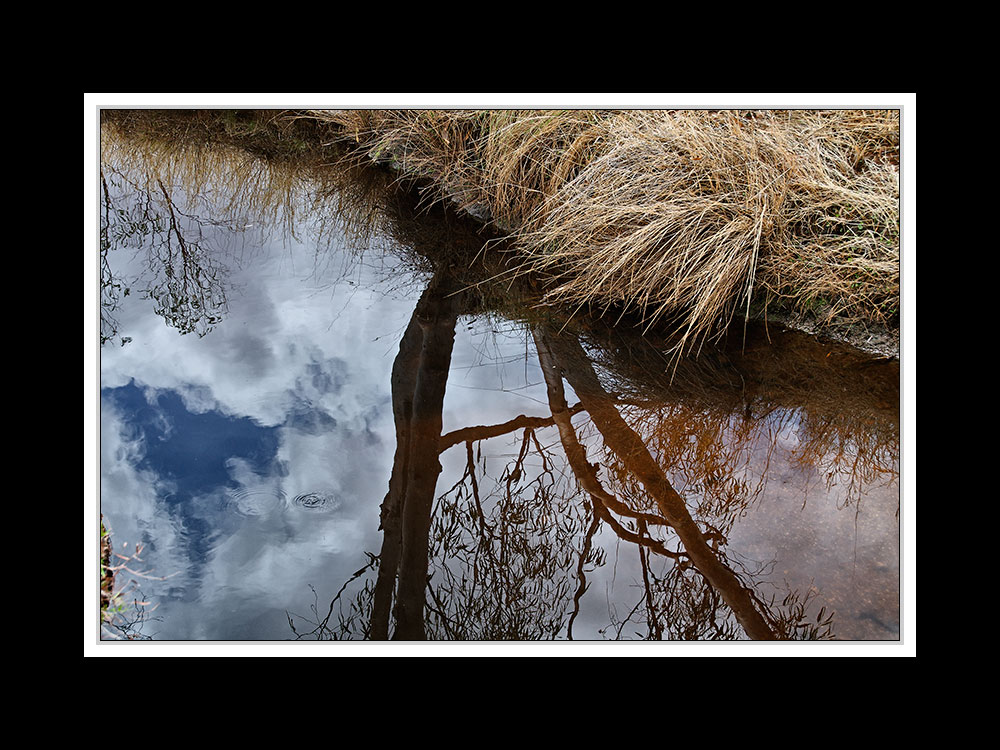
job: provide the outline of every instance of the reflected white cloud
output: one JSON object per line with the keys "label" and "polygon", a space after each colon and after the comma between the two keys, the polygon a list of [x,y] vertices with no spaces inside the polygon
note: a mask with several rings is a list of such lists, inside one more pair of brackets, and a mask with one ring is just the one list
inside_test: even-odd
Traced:
{"label": "reflected white cloud", "polygon": [[[117,388],[133,380],[147,389],[178,392],[191,413],[217,412],[234,417],[247,417],[263,427],[279,426],[277,464],[284,468],[279,476],[258,476],[250,464],[235,456],[226,463],[229,477],[242,491],[282,499],[240,516],[218,491],[191,500],[200,507],[190,512],[209,523],[217,534],[204,560],[192,559],[189,527],[164,503],[162,478],[135,468],[144,453],[140,441],[126,439],[127,425],[110,404],[101,403],[101,506],[118,540],[149,540],[147,565],[159,575],[178,574],[167,581],[145,581],[143,587],[151,599],[159,599],[162,622],[146,623],[159,639],[291,638],[283,610],[306,611],[313,600],[309,584],[325,596],[361,565],[360,549],[378,549],[378,510],[387,486],[394,446],[389,376],[395,351],[393,342],[411,315],[414,299],[384,297],[374,285],[362,293],[353,285],[330,285],[328,279],[314,279],[311,286],[287,269],[308,264],[309,249],[302,244],[277,249],[234,279],[245,291],[231,300],[229,316],[204,338],[180,335],[152,313],[150,303],[130,298],[120,312],[121,330],[133,340],[124,347],[108,347],[101,351],[102,388]],[[337,500],[321,510],[293,503],[296,496],[322,492]],[[238,609],[259,626],[249,629],[231,614]],[[372,340],[380,336],[387,342],[373,358]],[[219,515],[218,508],[229,508],[230,517]]]}

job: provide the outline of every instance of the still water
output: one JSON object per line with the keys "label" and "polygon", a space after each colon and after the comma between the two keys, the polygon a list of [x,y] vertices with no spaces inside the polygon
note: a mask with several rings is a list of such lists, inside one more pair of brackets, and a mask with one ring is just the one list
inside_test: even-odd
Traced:
{"label": "still water", "polygon": [[[678,362],[665,356],[667,344],[516,301],[500,304],[458,272],[484,248],[474,232],[442,212],[424,211],[359,232],[332,200],[299,202],[295,212],[251,211],[221,179],[191,188],[162,175],[141,182],[106,154],[102,168],[103,290],[100,402],[100,512],[111,534],[122,612],[100,629],[102,638],[183,641],[400,640],[734,640],[780,638],[894,642],[900,632],[899,367],[776,327],[751,327]],[[426,262],[425,246],[444,247],[448,259]]]}

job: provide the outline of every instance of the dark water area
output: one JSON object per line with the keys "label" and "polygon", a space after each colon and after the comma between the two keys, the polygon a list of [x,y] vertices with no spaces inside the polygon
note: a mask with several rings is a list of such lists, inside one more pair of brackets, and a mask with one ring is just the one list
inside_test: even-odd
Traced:
{"label": "dark water area", "polygon": [[[140,181],[134,168],[106,155],[102,167],[102,333],[99,406],[99,511],[113,538],[123,610],[99,629],[102,640],[279,642],[313,640],[687,642],[785,639],[884,644],[901,639],[900,364],[774,326],[743,325],[693,356],[671,359],[668,340],[537,306],[526,289],[472,268],[492,251],[476,228],[443,211],[368,197],[371,210],[340,181],[335,189],[304,183],[301,196],[270,204],[219,170],[195,189],[171,172]],[[380,216],[359,230],[359,216]]]}

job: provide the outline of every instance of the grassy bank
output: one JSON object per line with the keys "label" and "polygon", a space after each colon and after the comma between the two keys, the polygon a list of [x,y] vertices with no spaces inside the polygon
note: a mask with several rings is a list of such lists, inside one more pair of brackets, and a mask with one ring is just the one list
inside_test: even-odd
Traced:
{"label": "grassy bank", "polygon": [[899,111],[818,110],[782,111],[585,111],[363,110],[307,112],[308,117],[339,130],[340,139],[373,160],[389,164],[407,176],[430,181],[435,197],[456,203],[511,238],[520,256],[519,270],[548,279],[547,302],[617,314],[638,314],[644,324],[666,323],[676,328],[683,346],[692,347],[717,333],[734,318],[778,315],[803,321],[818,329],[899,330]]}
{"label": "grassy bank", "polygon": [[[798,327],[844,335],[855,344],[874,334],[898,352],[900,289],[899,184],[899,111],[516,110],[106,111],[105,117],[133,142],[142,141],[144,167],[160,174],[185,164],[184,182],[195,186],[219,171],[241,182],[233,192],[257,213],[277,212],[290,219],[297,186],[308,180],[328,181],[349,163],[390,165],[395,175],[418,181],[425,198],[455,204],[508,238],[514,273],[541,280],[547,303],[674,330],[682,348],[691,349],[746,316],[788,322]],[[373,213],[362,205],[366,199],[349,181],[336,179],[336,213],[362,225]],[[221,157],[226,169],[212,167]]]}

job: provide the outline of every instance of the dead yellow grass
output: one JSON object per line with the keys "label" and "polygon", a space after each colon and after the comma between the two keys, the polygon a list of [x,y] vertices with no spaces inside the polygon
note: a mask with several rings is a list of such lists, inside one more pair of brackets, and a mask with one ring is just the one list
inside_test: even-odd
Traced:
{"label": "dead yellow grass", "polygon": [[828,322],[838,316],[885,323],[899,295],[898,214],[898,174],[885,153],[899,123],[884,114],[861,116],[855,112],[735,113],[737,112],[636,112],[614,120],[605,151],[551,197],[543,223],[520,239],[531,270],[551,273],[558,283],[549,298],[563,303],[638,308],[648,323],[680,315],[681,344],[687,344],[721,328],[739,311],[748,314],[755,301],[782,301],[792,308],[820,312]]}
{"label": "dead yellow grass", "polygon": [[310,112],[309,116],[337,126],[372,159],[393,162],[405,175],[430,179],[438,197],[490,216],[494,224],[513,238],[524,259],[519,269],[550,278],[548,302],[640,314],[647,324],[671,320],[686,348],[716,333],[735,317],[767,308],[810,314],[819,322],[895,324],[899,301],[899,113],[895,111],[564,111],[378,111]]}

